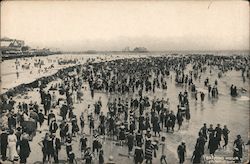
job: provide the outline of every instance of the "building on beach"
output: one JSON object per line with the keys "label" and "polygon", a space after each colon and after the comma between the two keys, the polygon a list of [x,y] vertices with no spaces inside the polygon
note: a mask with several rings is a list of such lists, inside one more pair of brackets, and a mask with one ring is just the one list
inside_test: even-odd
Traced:
{"label": "building on beach", "polygon": [[41,49],[34,49],[24,44],[26,43],[22,40],[13,39],[7,38],[1,38],[0,41],[0,47],[1,55],[3,60],[8,59],[23,57],[41,56],[45,56],[53,54],[50,50],[50,49],[43,48]]}

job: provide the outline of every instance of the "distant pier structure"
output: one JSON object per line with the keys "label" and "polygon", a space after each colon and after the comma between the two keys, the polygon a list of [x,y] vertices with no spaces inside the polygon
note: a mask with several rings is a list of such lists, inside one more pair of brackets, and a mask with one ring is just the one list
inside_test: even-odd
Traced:
{"label": "distant pier structure", "polygon": [[124,52],[136,52],[143,53],[148,52],[147,48],[143,47],[136,47],[132,50],[131,51],[130,47],[126,47],[121,51]]}
{"label": "distant pier structure", "polygon": [[130,52],[130,47],[126,47],[121,51],[124,52]]}

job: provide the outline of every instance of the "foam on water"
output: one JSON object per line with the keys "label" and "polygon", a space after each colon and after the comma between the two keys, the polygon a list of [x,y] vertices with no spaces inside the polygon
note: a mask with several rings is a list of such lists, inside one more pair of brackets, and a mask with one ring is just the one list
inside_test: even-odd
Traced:
{"label": "foam on water", "polygon": [[250,99],[249,97],[245,96],[239,96],[241,97],[237,98],[237,100],[242,101],[249,101]]}

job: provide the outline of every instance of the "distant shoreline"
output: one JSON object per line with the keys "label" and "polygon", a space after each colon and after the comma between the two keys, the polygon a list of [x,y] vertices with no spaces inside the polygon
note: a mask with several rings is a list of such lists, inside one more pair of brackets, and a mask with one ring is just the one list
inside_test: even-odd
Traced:
{"label": "distant shoreline", "polygon": [[56,53],[44,54],[40,53],[42,54],[17,54],[5,55],[1,54],[0,57],[1,55],[1,59],[2,61],[7,60],[16,59],[20,58],[35,57],[41,56],[42,57],[53,55],[57,54],[61,54],[60,53]]}
{"label": "distant shoreline", "polygon": [[194,54],[199,53],[230,53],[248,53],[249,55],[250,51],[250,50],[177,50],[167,50],[163,51],[151,51],[143,52],[127,51],[95,51],[91,52],[85,51],[61,51],[61,54],[69,54],[67,53],[74,54],[91,54],[108,53],[130,53],[134,54],[136,53],[140,54],[153,53],[190,53]]}
{"label": "distant shoreline", "polygon": [[9,56],[1,54],[1,57],[2,61],[7,60],[22,58],[33,57],[43,57],[53,55],[57,55],[74,54],[85,55],[83,54],[94,55],[98,55],[103,54],[103,55],[112,53],[117,54],[134,54],[132,55],[136,54],[140,55],[141,54],[157,54],[162,55],[166,54],[175,55],[201,55],[205,54],[214,55],[250,55],[250,51],[246,50],[225,50],[207,51],[193,50],[195,51],[190,50],[184,51],[186,50],[172,51],[168,50],[170,51],[149,51],[145,52],[127,51],[93,51],[89,52],[87,51],[62,51],[54,53],[48,54],[36,54],[32,55],[28,54],[17,54],[9,55]]}

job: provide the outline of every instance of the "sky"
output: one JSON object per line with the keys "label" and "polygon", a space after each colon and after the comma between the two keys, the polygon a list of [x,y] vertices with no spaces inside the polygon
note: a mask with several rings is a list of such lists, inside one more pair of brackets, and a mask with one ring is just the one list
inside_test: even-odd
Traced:
{"label": "sky", "polygon": [[128,46],[132,48],[139,46],[145,47],[149,50],[155,51],[174,50],[249,50],[249,5],[247,1],[142,1],[133,2],[131,1],[120,1],[116,2],[112,1],[44,1],[6,1],[1,3],[1,37],[6,37],[24,40],[27,45],[36,48],[57,48],[64,51],[106,50],[121,50]]}

